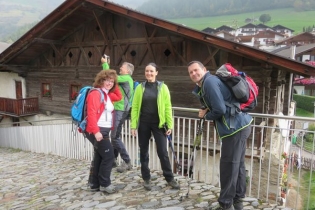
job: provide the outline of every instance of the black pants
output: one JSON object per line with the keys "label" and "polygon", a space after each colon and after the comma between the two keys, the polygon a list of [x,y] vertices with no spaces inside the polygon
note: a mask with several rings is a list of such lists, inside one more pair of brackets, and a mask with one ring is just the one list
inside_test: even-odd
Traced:
{"label": "black pants", "polygon": [[102,133],[103,137],[102,141],[97,142],[93,134],[86,133],[86,136],[90,142],[94,145],[94,156],[91,164],[92,170],[90,174],[89,181],[91,188],[96,188],[100,186],[106,187],[110,185],[111,183],[110,177],[113,163],[114,159],[114,154],[112,145],[109,139],[109,136],[110,128],[100,128],[100,132]]}
{"label": "black pants", "polygon": [[167,182],[172,181],[174,178],[172,171],[168,154],[167,149],[167,142],[165,134],[165,130],[163,129],[158,128],[158,124],[156,123],[140,122],[138,130],[138,135],[140,151],[141,172],[143,180],[148,180],[152,177],[150,176],[149,161],[149,155],[148,151],[149,147],[149,141],[151,137],[151,132],[152,132],[155,140],[158,157],[159,157],[163,174]]}
{"label": "black pants", "polygon": [[225,208],[229,208],[234,203],[232,202],[244,197],[246,193],[246,177],[245,160],[246,142],[251,132],[251,126],[249,126],[231,136],[227,137],[222,140],[221,156],[220,163],[220,181],[221,187],[220,196],[218,200],[221,206]]}
{"label": "black pants", "polygon": [[126,149],[124,144],[121,139],[121,134],[123,125],[127,118],[127,116],[129,112],[127,111],[123,111],[115,110],[115,123],[114,130],[111,131],[111,140],[114,150],[115,158],[117,158],[119,153],[124,162],[129,163],[130,161],[130,157]]}

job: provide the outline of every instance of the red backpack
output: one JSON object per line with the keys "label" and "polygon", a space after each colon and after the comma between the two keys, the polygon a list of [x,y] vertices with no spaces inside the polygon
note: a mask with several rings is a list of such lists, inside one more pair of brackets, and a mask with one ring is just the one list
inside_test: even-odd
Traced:
{"label": "red backpack", "polygon": [[216,72],[216,76],[218,76],[229,88],[235,97],[240,103],[240,110],[243,112],[247,112],[253,110],[257,105],[258,87],[252,78],[248,76],[243,72],[240,72],[235,69],[230,63],[226,63],[221,66]]}

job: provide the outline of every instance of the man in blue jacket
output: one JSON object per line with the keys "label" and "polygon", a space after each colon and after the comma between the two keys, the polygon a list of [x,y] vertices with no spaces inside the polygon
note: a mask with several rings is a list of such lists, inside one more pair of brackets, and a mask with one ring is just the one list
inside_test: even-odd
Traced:
{"label": "man in blue jacket", "polygon": [[246,189],[246,177],[245,162],[246,141],[251,132],[251,126],[252,118],[248,113],[238,112],[231,116],[232,107],[226,106],[227,101],[229,104],[238,103],[237,101],[227,86],[216,76],[210,74],[201,62],[197,61],[193,61],[188,64],[188,72],[191,79],[196,85],[196,86],[193,92],[199,99],[202,105],[208,109],[200,109],[198,116],[207,120],[213,120],[218,134],[222,142],[220,165],[220,178],[221,190],[217,205],[212,205],[207,209],[214,210],[239,210],[243,209],[243,204],[241,199],[245,197]]}

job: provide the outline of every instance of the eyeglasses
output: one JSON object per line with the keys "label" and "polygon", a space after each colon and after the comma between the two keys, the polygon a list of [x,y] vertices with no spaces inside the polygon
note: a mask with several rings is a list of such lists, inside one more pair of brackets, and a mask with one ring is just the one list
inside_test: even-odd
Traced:
{"label": "eyeglasses", "polygon": [[105,82],[109,84],[114,84],[114,81],[108,80],[109,79],[105,80],[107,79],[103,80]]}

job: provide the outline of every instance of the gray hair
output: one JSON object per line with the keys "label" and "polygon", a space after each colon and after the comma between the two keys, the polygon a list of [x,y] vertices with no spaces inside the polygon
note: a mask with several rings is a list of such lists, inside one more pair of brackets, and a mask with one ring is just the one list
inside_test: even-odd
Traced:
{"label": "gray hair", "polygon": [[134,65],[128,62],[124,62],[123,65],[127,65],[126,66],[130,75],[132,75],[134,71]]}

